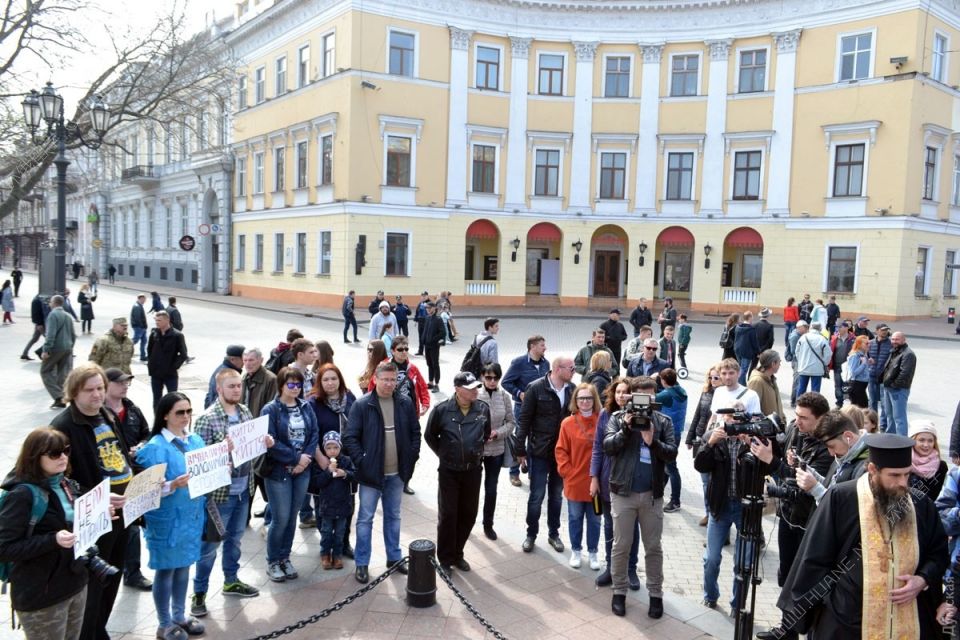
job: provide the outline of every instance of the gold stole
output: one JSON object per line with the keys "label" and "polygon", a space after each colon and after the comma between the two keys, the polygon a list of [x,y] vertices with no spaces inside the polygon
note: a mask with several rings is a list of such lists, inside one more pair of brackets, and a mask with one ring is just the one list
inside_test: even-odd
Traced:
{"label": "gold stole", "polygon": [[895,508],[905,508],[903,522],[891,538],[889,525],[884,515],[876,513],[873,495],[869,485],[869,474],[863,474],[857,482],[859,521],[861,529],[863,576],[862,640],[915,640],[921,636],[916,599],[907,604],[894,605],[890,600],[889,591],[903,585],[895,578],[899,575],[913,575],[919,562],[919,552],[914,505],[908,494],[904,500],[895,503]]}

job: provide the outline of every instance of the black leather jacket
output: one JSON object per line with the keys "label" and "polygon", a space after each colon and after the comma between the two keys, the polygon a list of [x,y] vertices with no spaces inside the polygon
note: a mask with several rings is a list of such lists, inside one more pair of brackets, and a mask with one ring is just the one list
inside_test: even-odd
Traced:
{"label": "black leather jacket", "polygon": [[550,386],[549,373],[543,377],[536,379],[527,386],[518,419],[518,425],[512,444],[512,449],[517,456],[527,455],[528,450],[533,456],[554,460],[555,456],[554,451],[559,434],[561,421],[570,414],[568,408],[575,386],[569,382],[565,384],[562,403]]}
{"label": "black leather jacket", "polygon": [[490,434],[491,419],[488,405],[480,401],[473,401],[466,416],[461,411],[454,396],[436,406],[431,413],[424,431],[425,442],[437,455],[441,467],[453,471],[463,471],[479,468],[483,454],[483,446]]}
{"label": "black leather jacket", "polygon": [[[604,453],[613,460],[610,478],[610,492],[625,497],[632,492],[631,488],[642,440],[642,436],[637,426],[625,428],[626,412],[622,410],[614,413],[608,422],[604,432],[603,445]],[[662,498],[666,478],[665,465],[675,460],[678,453],[672,421],[668,416],[655,411],[651,418],[654,437],[649,447],[652,461],[652,491],[654,499]]]}

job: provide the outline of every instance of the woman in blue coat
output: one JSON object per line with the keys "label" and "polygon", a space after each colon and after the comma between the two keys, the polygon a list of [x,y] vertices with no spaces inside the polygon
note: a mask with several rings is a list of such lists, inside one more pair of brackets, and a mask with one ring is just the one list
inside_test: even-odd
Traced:
{"label": "woman in blue coat", "polygon": [[206,444],[199,436],[188,432],[191,421],[192,410],[190,401],[184,393],[172,392],[162,397],[157,407],[151,438],[137,453],[137,462],[145,468],[166,463],[165,480],[160,507],[143,515],[146,522],[145,537],[150,556],[149,565],[155,572],[152,592],[159,623],[157,637],[163,640],[184,640],[188,635],[202,635],[205,627],[195,618],[184,616],[190,566],[199,560],[205,519],[205,497],[191,498],[187,487],[189,478],[184,452],[203,448]]}

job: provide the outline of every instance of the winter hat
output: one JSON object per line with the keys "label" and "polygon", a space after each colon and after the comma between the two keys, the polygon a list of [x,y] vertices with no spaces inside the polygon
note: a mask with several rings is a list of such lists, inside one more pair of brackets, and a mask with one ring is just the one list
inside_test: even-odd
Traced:
{"label": "winter hat", "polygon": [[336,443],[338,447],[341,446],[341,438],[339,432],[332,430],[327,432],[323,435],[322,442],[322,446],[325,447],[327,443],[332,442]]}

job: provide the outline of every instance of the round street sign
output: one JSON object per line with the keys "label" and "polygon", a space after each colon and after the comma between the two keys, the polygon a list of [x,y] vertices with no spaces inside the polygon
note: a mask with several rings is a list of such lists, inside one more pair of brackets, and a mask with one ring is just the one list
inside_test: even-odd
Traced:
{"label": "round street sign", "polygon": [[200,235],[203,236],[209,235],[211,231],[210,225],[206,223],[202,223],[204,224],[199,225],[198,230]]}
{"label": "round street sign", "polygon": [[222,225],[218,224],[211,224],[210,226],[211,232],[217,234],[222,233],[223,229]]}
{"label": "round street sign", "polygon": [[179,244],[180,248],[185,251],[190,251],[194,249],[195,245],[195,240],[191,235],[185,235],[180,239]]}

